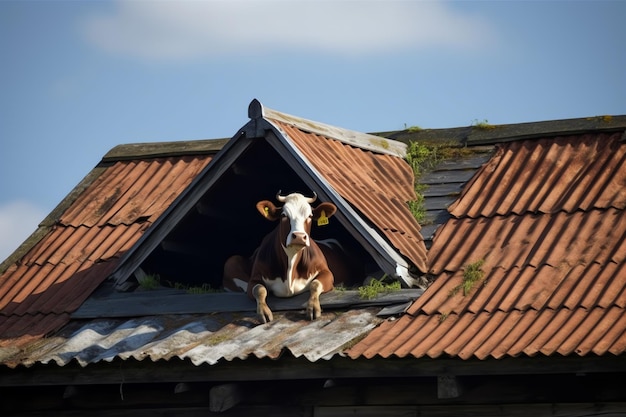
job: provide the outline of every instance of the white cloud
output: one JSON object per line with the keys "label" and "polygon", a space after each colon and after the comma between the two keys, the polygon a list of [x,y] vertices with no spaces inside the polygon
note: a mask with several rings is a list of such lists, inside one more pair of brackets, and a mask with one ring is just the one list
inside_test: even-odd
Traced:
{"label": "white cloud", "polygon": [[113,13],[106,15],[91,16],[83,22],[84,32],[90,42],[112,53],[151,59],[175,59],[227,55],[245,56],[267,51],[306,52],[317,51],[360,56],[389,51],[399,51],[418,47],[474,48],[483,46],[493,38],[490,24],[480,17],[461,13],[450,3],[434,1],[312,1],[305,0],[277,1],[262,0],[200,1],[144,1],[120,0],[115,3]]}
{"label": "white cloud", "polygon": [[46,214],[42,209],[24,201],[13,201],[0,205],[0,262],[4,261],[11,254],[37,229],[38,225],[44,218]]}

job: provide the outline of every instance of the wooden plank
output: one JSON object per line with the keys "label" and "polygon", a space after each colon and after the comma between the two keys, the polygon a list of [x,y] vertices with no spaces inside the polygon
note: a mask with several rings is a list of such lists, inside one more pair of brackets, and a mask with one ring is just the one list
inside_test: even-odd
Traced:
{"label": "wooden plank", "polygon": [[423,191],[422,195],[426,198],[438,197],[447,196],[457,196],[461,193],[464,183],[445,183],[443,184],[433,184],[429,186]]}
{"label": "wooden plank", "polygon": [[[72,314],[72,319],[130,317],[172,314],[200,314],[220,312],[245,312],[256,311],[256,303],[243,293],[223,293],[189,294],[176,290],[162,293],[158,290],[127,293],[119,293],[112,296],[100,298],[91,298],[85,301],[78,310]],[[417,289],[404,289],[377,296],[370,300],[362,299],[357,290],[338,290],[323,294],[320,298],[321,308],[328,309],[374,306],[384,306],[405,303],[416,299],[422,294],[423,290]],[[299,310],[305,307],[309,294],[304,293],[297,296],[289,298],[268,297],[268,304],[273,311],[280,311]]]}
{"label": "wooden plank", "polygon": [[481,167],[486,162],[490,159],[493,148],[491,148],[487,151],[481,150],[472,153],[468,155],[455,157],[441,161],[435,167],[432,171],[449,170],[470,170],[475,171]]}
{"label": "wooden plank", "polygon": [[432,185],[430,184],[455,183],[464,183],[471,179],[475,172],[474,170],[448,170],[446,171],[440,171],[432,172],[422,177],[419,182],[422,184]]}
{"label": "wooden plank", "polygon": [[440,197],[431,197],[424,200],[426,210],[446,210],[448,206],[454,202],[457,198],[457,196],[444,196]]}
{"label": "wooden plank", "polygon": [[[447,209],[435,209],[431,210],[426,210],[426,220],[422,226],[430,224],[440,225],[443,224],[453,217],[452,216]],[[425,236],[424,232],[422,228],[422,236]]]}

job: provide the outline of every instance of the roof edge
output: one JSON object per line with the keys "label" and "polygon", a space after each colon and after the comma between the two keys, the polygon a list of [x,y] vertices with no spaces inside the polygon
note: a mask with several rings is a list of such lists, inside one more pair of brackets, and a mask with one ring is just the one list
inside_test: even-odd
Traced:
{"label": "roof edge", "polygon": [[17,262],[42,240],[50,231],[58,221],[62,215],[97,178],[107,169],[101,166],[96,166],[76,185],[38,225],[36,229],[0,264],[0,274],[3,274],[9,267]]}
{"label": "roof edge", "polygon": [[[498,143],[558,136],[582,134],[590,132],[611,132],[626,131],[626,115],[606,115],[598,116],[509,124],[493,125],[485,122],[463,127],[432,129],[421,129],[411,128],[399,131],[391,131],[372,133],[406,143],[413,141],[440,142],[456,143],[469,146],[490,145]],[[626,141],[626,133],[622,139]]]}
{"label": "roof edge", "polygon": [[575,135],[590,132],[613,132],[626,130],[626,115],[618,116],[607,115],[582,118],[556,120],[505,125],[496,125],[474,126],[467,140],[467,145],[480,145],[531,139],[536,139],[551,136]]}
{"label": "roof edge", "polygon": [[205,139],[203,140],[177,141],[122,144],[114,147],[105,154],[101,162],[113,162],[141,158],[151,158],[171,156],[178,156],[192,154],[196,155],[201,154],[213,154],[221,150],[230,139]]}
{"label": "roof edge", "polygon": [[248,110],[248,115],[250,119],[255,120],[260,118],[277,121],[291,125],[299,129],[310,133],[317,134],[345,143],[352,146],[378,153],[391,155],[405,159],[407,146],[405,143],[391,139],[338,127],[306,119],[271,109],[263,106],[258,99],[253,99],[250,104]]}

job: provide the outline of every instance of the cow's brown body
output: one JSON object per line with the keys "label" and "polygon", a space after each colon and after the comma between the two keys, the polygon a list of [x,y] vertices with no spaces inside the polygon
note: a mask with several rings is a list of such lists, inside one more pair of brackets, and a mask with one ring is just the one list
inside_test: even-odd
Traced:
{"label": "cow's brown body", "polygon": [[300,194],[291,194],[285,197],[278,195],[277,199],[284,203],[284,207],[278,207],[266,200],[257,203],[257,210],[268,220],[280,220],[278,225],[274,230],[264,237],[260,245],[251,257],[233,256],[226,261],[224,269],[224,288],[235,291],[246,291],[250,297],[257,301],[257,312],[264,323],[274,318],[266,302],[266,298],[268,291],[279,297],[290,297],[309,290],[310,295],[306,311],[307,317],[313,320],[319,317],[321,313],[319,295],[334,288],[334,277],[328,265],[324,252],[318,244],[310,238],[311,223],[322,217],[330,218],[337,209],[332,203],[322,203],[313,209],[309,205],[316,197],[308,199]]}

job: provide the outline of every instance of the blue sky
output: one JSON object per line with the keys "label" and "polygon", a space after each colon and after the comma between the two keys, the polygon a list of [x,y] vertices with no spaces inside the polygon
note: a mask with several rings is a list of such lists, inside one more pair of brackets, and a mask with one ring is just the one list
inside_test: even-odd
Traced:
{"label": "blue sky", "polygon": [[503,124],[626,113],[626,1],[340,1],[102,1],[0,1],[0,261],[10,254],[111,148],[119,144],[231,137],[247,120],[247,105],[255,97],[268,107],[305,118],[363,132],[397,130],[416,125],[425,128],[468,126],[476,121]]}

